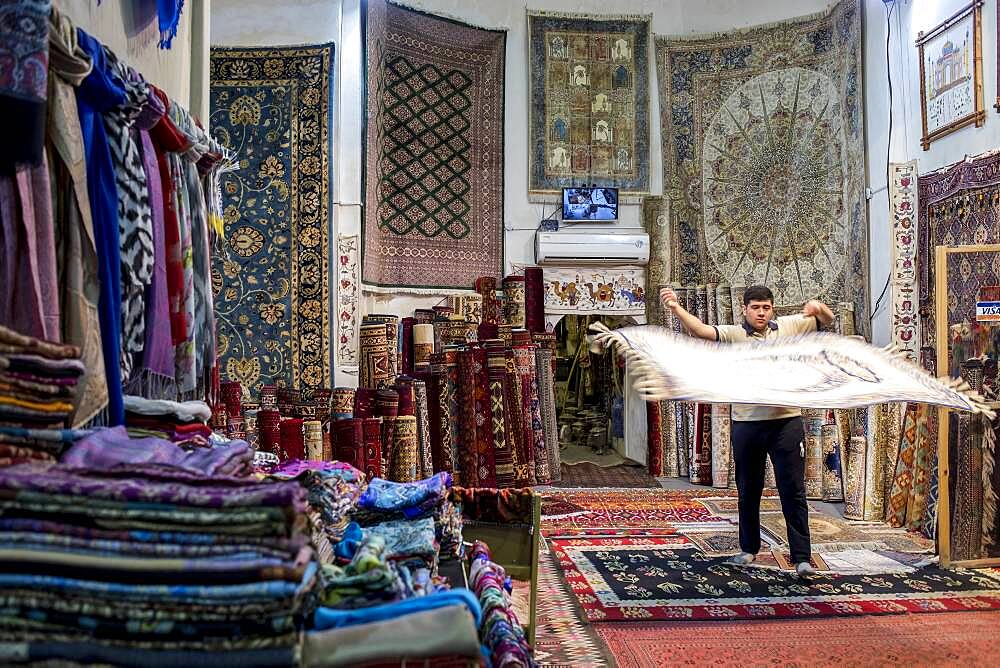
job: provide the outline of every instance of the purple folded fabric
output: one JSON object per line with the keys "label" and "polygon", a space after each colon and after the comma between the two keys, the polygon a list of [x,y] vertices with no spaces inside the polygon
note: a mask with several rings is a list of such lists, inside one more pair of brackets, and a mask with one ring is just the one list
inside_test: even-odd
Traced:
{"label": "purple folded fabric", "polygon": [[62,463],[69,466],[98,469],[115,467],[124,464],[157,464],[173,466],[208,475],[212,475],[231,468],[233,460],[241,459],[249,460],[252,456],[249,444],[244,441],[232,441],[227,445],[188,451],[181,449],[173,442],[153,437],[131,439],[123,426],[111,428],[98,430],[74,444],[61,458]]}
{"label": "purple folded fabric", "polygon": [[154,464],[125,464],[109,469],[74,468],[63,465],[45,465],[30,463],[0,469],[0,490],[27,491],[55,494],[64,494],[115,501],[176,504],[208,508],[230,508],[248,506],[266,506],[291,507],[295,512],[306,511],[306,494],[297,482],[263,483],[254,479],[203,475],[184,469]]}

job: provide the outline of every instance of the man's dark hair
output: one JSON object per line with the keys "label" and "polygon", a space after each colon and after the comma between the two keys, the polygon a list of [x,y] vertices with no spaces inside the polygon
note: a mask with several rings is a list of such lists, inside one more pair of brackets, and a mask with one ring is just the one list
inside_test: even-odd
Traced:
{"label": "man's dark hair", "polygon": [[774,299],[772,291],[767,286],[755,285],[746,288],[743,297],[743,302],[744,306],[749,305],[751,301],[769,301],[773,303]]}

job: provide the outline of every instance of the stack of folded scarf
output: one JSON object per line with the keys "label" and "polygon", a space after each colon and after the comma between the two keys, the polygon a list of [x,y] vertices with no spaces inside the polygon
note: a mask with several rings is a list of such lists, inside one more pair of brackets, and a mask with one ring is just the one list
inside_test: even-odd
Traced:
{"label": "stack of folded scarf", "polygon": [[74,396],[79,379],[86,372],[77,347],[51,343],[22,335],[0,326],[0,426],[39,429],[65,427],[74,409]]}
{"label": "stack of folded scarf", "polygon": [[469,590],[457,589],[387,604],[353,610],[338,610],[322,607],[315,612],[314,630],[305,635],[302,651],[302,665],[308,668],[333,666],[386,665],[440,665],[454,666],[481,665],[482,657],[478,631],[482,615],[478,600]]}
{"label": "stack of folded scarf", "polygon": [[524,632],[514,611],[510,596],[511,582],[502,567],[491,561],[489,549],[484,543],[477,541],[472,548],[469,581],[470,587],[477,595],[482,611],[480,633],[483,644],[490,652],[491,665],[506,668],[529,668],[536,665]]}
{"label": "stack of folded scarf", "polygon": [[317,569],[304,529],[305,491],[295,482],[260,482],[252,479],[196,474],[183,467],[109,462],[106,470],[23,463],[0,471],[0,594],[5,604],[0,616],[0,655],[30,662],[67,662],[156,666],[171,665],[256,666],[295,665],[301,621],[310,611]]}
{"label": "stack of folded scarf", "polygon": [[201,401],[178,402],[165,400],[152,400],[130,395],[125,397],[126,425],[129,435],[136,437],[151,436],[171,441],[181,447],[208,447],[211,443],[212,430],[208,423],[212,416],[212,411],[206,403]]}
{"label": "stack of folded scarf", "polygon": [[186,450],[177,447],[175,443],[155,437],[131,438],[124,427],[94,429],[66,450],[59,461],[70,466],[100,469],[126,464],[156,464],[181,468],[196,474],[235,476],[247,476],[252,475],[253,453],[248,443],[238,440],[216,443],[211,447]]}
{"label": "stack of folded scarf", "polygon": [[321,563],[332,563],[334,559],[332,545],[340,542],[349,521],[348,517],[356,508],[358,500],[364,489],[364,474],[346,463],[294,460],[288,460],[279,464],[267,473],[267,478],[273,480],[296,480],[307,490],[309,506],[307,513],[310,520],[314,544]]}
{"label": "stack of folded scarf", "polygon": [[440,472],[429,478],[411,483],[399,483],[377,478],[372,481],[359,500],[354,519],[362,525],[371,526],[392,521],[403,522],[427,518],[432,519],[439,557],[454,557],[461,554],[462,544],[462,519],[459,505],[448,498],[453,482],[448,472]]}
{"label": "stack of folded scarf", "polygon": [[355,541],[349,538],[338,543],[338,552],[343,557],[351,556],[346,564],[322,564],[320,575],[321,594],[320,603],[331,608],[348,609],[368,607],[382,603],[400,600],[407,597],[404,583],[398,571],[387,558],[385,541],[381,537],[371,536],[367,540],[360,533]]}
{"label": "stack of folded scarf", "polygon": [[0,427],[0,466],[37,461],[55,461],[65,449],[91,432],[87,430],[55,429],[31,429],[20,427]]}

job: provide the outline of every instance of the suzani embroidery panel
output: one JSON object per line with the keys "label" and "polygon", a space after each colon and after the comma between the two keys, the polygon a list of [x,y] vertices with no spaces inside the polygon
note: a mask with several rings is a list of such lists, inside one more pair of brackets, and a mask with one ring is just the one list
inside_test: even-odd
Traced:
{"label": "suzani embroidery panel", "polygon": [[274,48],[213,48],[211,54],[211,124],[213,136],[240,156],[239,168],[222,176],[224,249],[215,255],[212,277],[218,326],[219,363],[225,378],[256,391],[261,385],[281,382],[293,388],[312,389],[329,386],[331,377],[329,261],[330,107],[334,45]]}
{"label": "suzani embroidery panel", "polygon": [[529,11],[529,63],[531,84],[529,166],[529,195],[540,197],[583,182],[619,188],[626,194],[646,193],[649,189],[649,135],[648,88],[649,16],[593,16]]}
{"label": "suzani embroidery panel", "polygon": [[337,365],[356,368],[358,364],[358,343],[360,283],[359,235],[340,235],[337,240],[337,274],[336,297],[338,325],[337,338]]}
{"label": "suzani embroidery panel", "polygon": [[368,289],[420,291],[469,290],[480,276],[500,277],[503,260],[503,147],[505,32],[483,29],[401,7],[382,0],[367,2],[366,54],[368,91],[362,280]]}

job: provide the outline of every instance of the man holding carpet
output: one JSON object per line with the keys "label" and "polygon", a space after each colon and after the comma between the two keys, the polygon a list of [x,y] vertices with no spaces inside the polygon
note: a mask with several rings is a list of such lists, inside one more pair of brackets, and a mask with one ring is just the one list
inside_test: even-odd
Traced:
{"label": "man holding carpet", "polygon": [[[760,502],[764,486],[766,458],[771,458],[786,526],[791,557],[799,576],[815,574],[810,562],[811,552],[805,484],[804,428],[800,409],[792,407],[734,404],[732,408],[732,447],[739,506],[739,533],[741,552],[728,561],[736,566],[752,563],[761,547],[760,526]],[[660,290],[661,303],[672,311],[689,333],[705,340],[733,343],[810,333],[832,322],[835,317],[828,306],[814,299],[806,303],[801,314],[774,318],[772,291],[764,286],[749,286],[743,294],[743,323],[739,325],[707,325],[680,305],[675,292],[668,287]]]}

